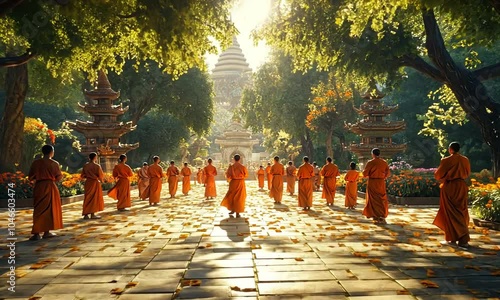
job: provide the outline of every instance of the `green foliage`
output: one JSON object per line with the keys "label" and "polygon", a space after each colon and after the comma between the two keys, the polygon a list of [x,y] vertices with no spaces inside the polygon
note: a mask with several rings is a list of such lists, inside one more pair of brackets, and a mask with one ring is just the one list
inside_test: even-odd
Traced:
{"label": "green foliage", "polygon": [[472,212],[478,217],[483,220],[496,222],[500,222],[500,189],[497,188],[493,190],[479,189],[470,189],[469,194],[469,199],[472,203]]}

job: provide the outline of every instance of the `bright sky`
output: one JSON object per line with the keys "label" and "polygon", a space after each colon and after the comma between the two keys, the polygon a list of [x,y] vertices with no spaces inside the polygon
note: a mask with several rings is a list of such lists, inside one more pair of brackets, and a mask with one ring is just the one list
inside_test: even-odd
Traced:
{"label": "bright sky", "polygon": [[[262,41],[255,47],[253,39],[250,35],[252,31],[257,28],[265,22],[270,12],[270,11],[273,0],[237,0],[232,10],[232,19],[236,27],[240,33],[237,37],[238,41],[251,68],[255,71],[259,66],[265,62],[270,48]],[[218,55],[207,55],[206,59],[208,66],[208,70],[212,70],[218,59]]]}

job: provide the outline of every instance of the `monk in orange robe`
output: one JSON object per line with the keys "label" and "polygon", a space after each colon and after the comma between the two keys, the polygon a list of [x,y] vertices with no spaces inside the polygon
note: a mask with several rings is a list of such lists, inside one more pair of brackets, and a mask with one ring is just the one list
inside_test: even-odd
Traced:
{"label": "monk in orange robe", "polygon": [[32,236],[29,240],[41,240],[40,233],[44,232],[43,238],[50,238],[57,235],[49,231],[63,228],[62,215],[62,206],[59,191],[56,185],[57,181],[61,180],[62,176],[58,162],[52,159],[54,152],[54,148],[50,145],[46,145],[42,147],[43,157],[34,161],[31,166],[29,173],[29,181],[35,181],[33,193],[34,202]]}
{"label": "monk in orange robe", "polygon": [[197,175],[196,178],[196,180],[197,184],[201,184],[199,185],[203,184],[203,170],[200,168],[198,168],[198,171],[196,175]]}
{"label": "monk in orange robe", "polygon": [[178,186],[178,182],[179,170],[175,165],[174,161],[170,161],[170,165],[166,172],[167,174],[169,189],[170,198],[175,198]]}
{"label": "monk in orange robe", "polygon": [[152,165],[148,167],[147,175],[149,179],[149,185],[147,189],[141,194],[141,198],[145,199],[149,197],[149,205],[155,206],[159,204],[160,199],[163,182],[164,173],[162,168],[159,164],[160,160],[159,156],[154,156]]}
{"label": "monk in orange robe", "polygon": [[283,194],[283,176],[285,173],[284,166],[279,161],[279,156],[275,156],[274,159],[274,163],[271,168],[270,172],[272,175],[272,179],[271,190],[269,194],[269,196],[275,200],[274,204],[281,204],[281,202]]}
{"label": "monk in orange robe", "polygon": [[387,162],[380,157],[380,151],[377,147],[372,150],[372,160],[368,161],[363,172],[363,176],[368,178],[366,190],[366,204],[362,214],[368,218],[372,218],[377,223],[385,224],[387,223],[385,219],[388,215],[388,202],[385,179],[390,175],[390,171]]}
{"label": "monk in orange robe", "polygon": [[102,169],[100,165],[96,163],[97,161],[97,154],[93,152],[89,154],[89,162],[85,164],[82,170],[81,177],[85,179],[83,209],[82,214],[84,217],[84,219],[89,219],[89,213],[91,219],[100,219],[101,217],[95,215],[95,213],[104,210],[104,203],[101,183],[104,177]]}
{"label": "monk in orange robe", "polygon": [[313,197],[313,182],[312,178],[314,178],[314,168],[309,162],[309,158],[305,155],[303,159],[303,164],[299,167],[297,173],[297,178],[299,179],[298,190],[299,188],[298,195],[298,203],[299,207],[303,207],[303,210],[309,210],[312,205]]}
{"label": "monk in orange robe", "polygon": [[320,174],[323,178],[323,187],[322,198],[326,200],[328,206],[333,206],[336,190],[336,177],[340,175],[339,169],[337,165],[333,163],[331,157],[327,157],[325,164],[320,171]]}
{"label": "monk in orange robe", "polygon": [[292,161],[290,161],[288,162],[288,166],[286,169],[287,188],[287,192],[288,192],[290,196],[293,196],[295,191],[296,171],[298,169],[294,166]]}
{"label": "monk in orange robe", "polygon": [[145,199],[140,196],[143,195],[146,189],[149,185],[149,179],[147,171],[148,171],[148,163],[146,162],[144,162],[142,167],[141,167],[137,173],[138,177],[138,184],[139,196],[142,200],[146,200]]}
{"label": "monk in orange robe", "polygon": [[449,146],[449,156],[442,159],[438,168],[435,173],[435,178],[441,181],[440,200],[440,207],[433,223],[445,232],[445,243],[454,244],[458,242],[459,247],[465,249],[469,247],[468,243],[470,239],[468,227],[469,222],[468,203],[468,187],[464,180],[470,175],[471,170],[468,158],[459,153],[460,145],[456,142],[452,142]]}
{"label": "monk in orange robe", "polygon": [[130,186],[130,182],[129,178],[133,176],[133,172],[129,165],[126,164],[127,159],[126,155],[122,154],[119,158],[119,163],[114,167],[113,172],[113,176],[117,181],[115,185],[108,192],[108,196],[116,200],[118,200],[117,205],[117,209],[120,211],[124,211],[131,207]]}
{"label": "monk in orange robe", "polygon": [[191,188],[190,183],[191,176],[192,172],[190,168],[188,167],[188,163],[184,163],[184,167],[181,170],[181,174],[183,177],[183,182],[182,191],[183,195],[187,196]]}
{"label": "monk in orange robe", "polygon": [[266,168],[265,170],[267,178],[268,188],[269,192],[271,190],[272,180],[272,174],[270,173],[271,167],[271,163],[268,163]]}
{"label": "monk in orange robe", "polygon": [[266,174],[264,169],[263,166],[259,166],[259,168],[256,173],[258,181],[258,186],[261,191],[264,189],[264,185],[265,177]]}
{"label": "monk in orange robe", "polygon": [[204,169],[203,173],[205,174],[205,194],[206,200],[212,199],[217,196],[216,195],[216,190],[215,177],[217,174],[217,170],[212,164],[213,162],[211,158],[208,159],[208,164]]}
{"label": "monk in orange robe", "polygon": [[245,166],[240,163],[240,155],[236,154],[234,157],[234,163],[228,169],[226,173],[229,180],[229,188],[221,204],[223,206],[230,210],[229,215],[236,213],[236,217],[240,217],[240,213],[244,212],[245,207],[246,195],[246,191],[245,180],[248,176],[248,172]]}
{"label": "monk in orange robe", "polygon": [[346,174],[344,178],[346,182],[345,193],[345,206],[349,209],[355,209],[355,208],[357,204],[357,190],[358,192],[357,182],[359,177],[359,173],[356,169],[356,165],[353,161],[350,164],[350,169]]}
{"label": "monk in orange robe", "polygon": [[321,169],[319,167],[316,162],[313,162],[314,172],[313,185],[314,183],[314,191],[318,191],[320,190],[321,182],[321,178],[320,173]]}

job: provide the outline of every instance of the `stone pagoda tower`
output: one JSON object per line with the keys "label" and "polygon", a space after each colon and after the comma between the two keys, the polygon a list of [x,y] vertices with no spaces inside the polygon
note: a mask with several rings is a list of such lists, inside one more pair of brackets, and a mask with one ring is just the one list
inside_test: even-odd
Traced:
{"label": "stone pagoda tower", "polygon": [[239,104],[244,87],[250,83],[252,70],[249,66],[237,40],[236,37],[233,37],[233,42],[231,46],[222,53],[220,55],[217,63],[216,63],[211,76],[214,83],[215,101],[218,105],[221,105],[227,109],[232,110]]}
{"label": "stone pagoda tower", "polygon": [[381,100],[384,96],[376,87],[367,91],[363,97],[366,101],[358,108],[353,108],[364,118],[353,124],[347,124],[346,127],[352,132],[361,136],[361,142],[358,144],[351,144],[348,149],[358,156],[359,163],[365,164],[371,157],[371,150],[378,147],[381,151],[381,157],[390,158],[396,154],[406,151],[406,144],[395,144],[392,140],[392,136],[396,133],[405,129],[405,121],[389,121],[385,119],[389,114],[397,110],[398,105],[390,106],[384,104]]}
{"label": "stone pagoda tower", "polygon": [[119,98],[120,93],[113,90],[105,73],[101,70],[98,75],[97,85],[96,89],[84,92],[87,100],[85,105],[79,104],[80,108],[92,116],[92,121],[86,121],[76,120],[76,122],[67,122],[70,128],[82,133],[85,137],[85,143],[82,147],[81,153],[87,155],[92,152],[97,152],[104,172],[112,172],[114,166],[117,162],[120,155],[137,148],[140,144],[120,144],[120,137],[136,128],[130,121],[125,123],[117,121],[117,117],[122,115],[129,109],[120,105],[112,105],[113,101]]}

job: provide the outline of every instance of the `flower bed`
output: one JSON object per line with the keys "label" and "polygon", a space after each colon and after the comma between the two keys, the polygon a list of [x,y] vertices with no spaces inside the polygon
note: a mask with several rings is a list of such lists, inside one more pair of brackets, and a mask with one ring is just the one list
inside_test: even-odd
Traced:
{"label": "flower bed", "polygon": [[489,183],[485,184],[478,181],[473,178],[471,188],[469,191],[469,200],[472,204],[472,211],[474,215],[483,220],[493,222],[500,223],[500,179],[499,177],[495,183]]}

